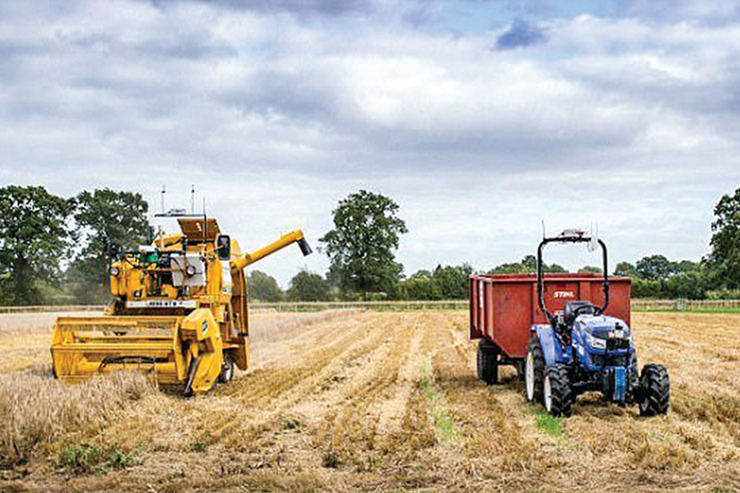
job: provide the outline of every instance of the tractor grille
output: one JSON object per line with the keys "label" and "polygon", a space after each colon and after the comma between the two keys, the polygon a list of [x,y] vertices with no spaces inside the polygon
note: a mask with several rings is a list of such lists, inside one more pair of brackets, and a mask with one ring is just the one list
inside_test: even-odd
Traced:
{"label": "tractor grille", "polygon": [[627,355],[606,355],[592,354],[591,357],[592,363],[597,366],[626,366],[628,357]]}
{"label": "tractor grille", "polygon": [[629,339],[621,339],[611,338],[607,340],[607,350],[622,349],[629,349],[630,343]]}

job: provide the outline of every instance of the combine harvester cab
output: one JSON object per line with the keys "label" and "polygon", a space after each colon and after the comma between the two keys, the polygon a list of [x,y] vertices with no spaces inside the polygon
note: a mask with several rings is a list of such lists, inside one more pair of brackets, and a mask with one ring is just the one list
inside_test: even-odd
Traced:
{"label": "combine harvester cab", "polygon": [[232,378],[235,366],[243,370],[249,368],[249,329],[245,267],[293,243],[297,243],[305,256],[312,252],[300,230],[284,235],[277,241],[253,253],[242,254],[237,242],[222,234],[215,219],[174,213],[165,216],[177,218],[181,233],[157,235],[152,245],[142,246],[138,252],[127,252],[110,268],[110,287],[113,298],[102,317],[59,317],[55,325],[51,348],[54,376],[65,382],[76,382],[101,374],[124,370],[137,370],[147,374],[157,385],[176,386],[187,396],[202,393]]}

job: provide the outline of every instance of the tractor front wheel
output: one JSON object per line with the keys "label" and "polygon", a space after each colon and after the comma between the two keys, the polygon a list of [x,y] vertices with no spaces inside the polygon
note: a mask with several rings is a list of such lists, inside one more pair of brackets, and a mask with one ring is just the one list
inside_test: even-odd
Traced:
{"label": "tractor front wheel", "polygon": [[553,416],[563,416],[567,417],[571,415],[573,402],[574,398],[566,365],[557,364],[547,368],[545,375],[543,387],[543,399],[546,410]]}
{"label": "tractor front wheel", "polygon": [[532,403],[541,402],[543,394],[543,386],[545,362],[541,347],[539,341],[536,337],[532,337],[529,342],[524,364],[524,369],[526,396],[528,402]]}
{"label": "tractor front wheel", "polygon": [[498,382],[498,358],[499,348],[494,344],[484,339],[481,339],[478,344],[477,353],[477,377],[488,385],[497,384]]}
{"label": "tractor front wheel", "polygon": [[638,401],[640,416],[654,416],[660,414],[666,414],[669,407],[669,393],[670,387],[669,376],[666,368],[662,365],[653,364],[649,364],[644,366],[641,374]]}

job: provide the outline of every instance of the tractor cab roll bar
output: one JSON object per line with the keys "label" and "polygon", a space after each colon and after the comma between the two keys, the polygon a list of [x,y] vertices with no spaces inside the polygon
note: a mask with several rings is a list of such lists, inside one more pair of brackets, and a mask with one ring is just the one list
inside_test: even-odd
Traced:
{"label": "tractor cab roll bar", "polygon": [[546,307],[544,296],[544,271],[542,258],[544,247],[550,243],[588,243],[596,240],[602,251],[603,267],[603,283],[604,303],[598,308],[601,314],[606,310],[609,304],[609,289],[607,247],[601,239],[587,236],[585,231],[575,230],[564,230],[559,236],[547,238],[543,238],[538,247],[537,256],[537,287],[539,307],[546,316],[548,321],[552,321],[554,316]]}

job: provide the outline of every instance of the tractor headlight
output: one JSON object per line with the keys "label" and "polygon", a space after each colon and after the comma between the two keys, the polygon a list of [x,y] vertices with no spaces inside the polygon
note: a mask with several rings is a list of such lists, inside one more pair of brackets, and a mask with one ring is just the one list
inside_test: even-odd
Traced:
{"label": "tractor headlight", "polygon": [[186,274],[191,277],[195,275],[196,273],[196,267],[193,265],[188,265],[186,268]]}
{"label": "tractor headlight", "polygon": [[110,270],[110,275],[113,276],[118,276],[119,272],[120,272],[118,267],[111,267]]}
{"label": "tractor headlight", "polygon": [[606,349],[607,343],[605,339],[598,338],[589,333],[586,333],[586,340],[589,346],[596,349]]}
{"label": "tractor headlight", "polygon": [[621,326],[617,326],[614,331],[609,333],[609,337],[611,338],[622,339],[628,339],[630,338],[630,334],[624,330]]}

